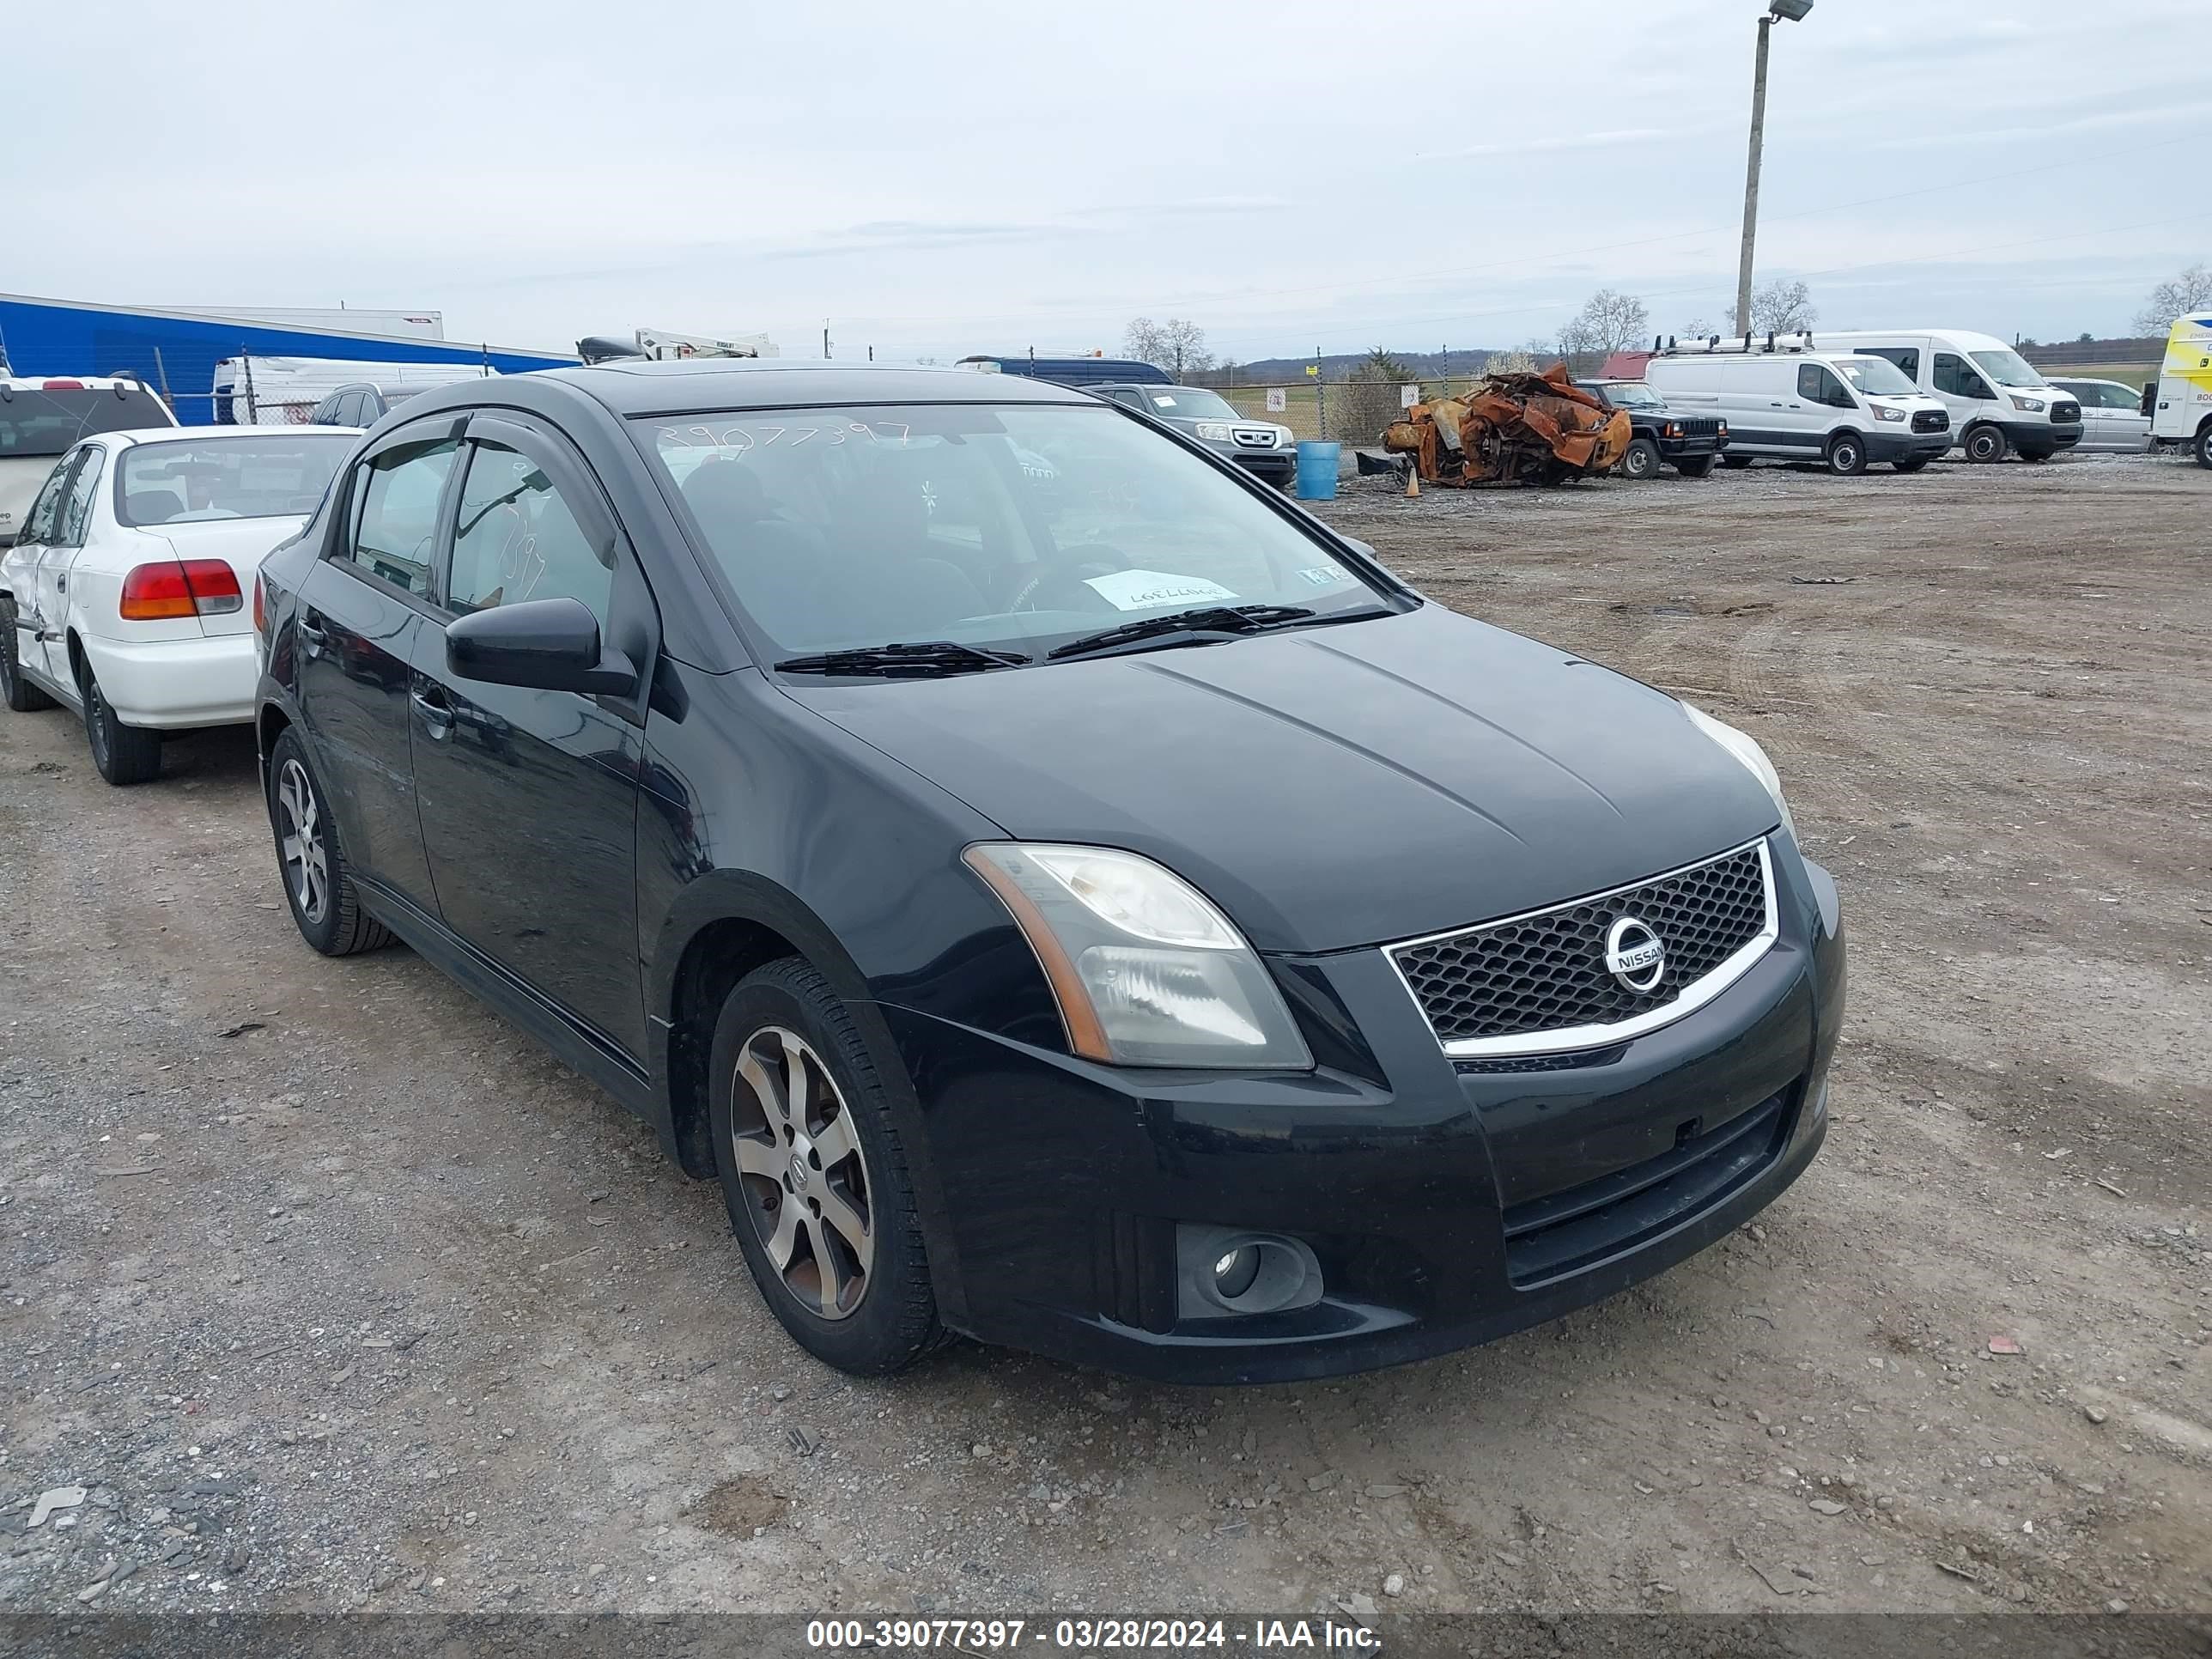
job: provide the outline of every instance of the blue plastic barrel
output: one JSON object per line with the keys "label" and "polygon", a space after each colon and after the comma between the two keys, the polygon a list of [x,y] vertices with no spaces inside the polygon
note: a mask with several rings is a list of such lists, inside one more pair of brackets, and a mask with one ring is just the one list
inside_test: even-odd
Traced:
{"label": "blue plastic barrel", "polygon": [[1302,441],[1296,445],[1296,498],[1309,501],[1329,501],[1336,498],[1340,444],[1334,441]]}

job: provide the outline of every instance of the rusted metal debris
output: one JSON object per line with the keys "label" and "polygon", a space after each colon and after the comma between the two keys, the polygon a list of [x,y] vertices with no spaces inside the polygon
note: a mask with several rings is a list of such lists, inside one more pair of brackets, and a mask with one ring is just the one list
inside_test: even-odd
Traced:
{"label": "rusted metal debris", "polygon": [[1513,373],[1486,376],[1466,398],[1415,404],[1382,434],[1386,449],[1411,457],[1421,482],[1455,487],[1522,483],[1554,484],[1604,473],[1617,463],[1633,437],[1629,416],[1573,385],[1564,363],[1542,374]]}

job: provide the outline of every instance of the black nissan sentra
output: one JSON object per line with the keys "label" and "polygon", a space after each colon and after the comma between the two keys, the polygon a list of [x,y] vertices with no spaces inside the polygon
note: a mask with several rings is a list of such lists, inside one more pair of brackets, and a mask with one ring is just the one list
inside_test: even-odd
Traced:
{"label": "black nissan sentra", "polygon": [[1845,979],[1836,886],[1800,854],[1774,769],[1753,739],[1632,679],[1430,603],[1306,513],[1141,415],[1036,380],[969,372],[696,362],[611,364],[427,391],[369,433],[301,538],[268,560],[254,599],[264,655],[258,730],[283,881],[301,932],[327,955],[403,939],[647,1119],[686,1173],[718,1181],[751,1276],[798,1343],[848,1371],[892,1371],[952,1332],[1161,1379],[1210,1383],[1304,1378],[1407,1361],[1491,1339],[1605,1297],[1701,1249],[1776,1198],[1820,1147]]}

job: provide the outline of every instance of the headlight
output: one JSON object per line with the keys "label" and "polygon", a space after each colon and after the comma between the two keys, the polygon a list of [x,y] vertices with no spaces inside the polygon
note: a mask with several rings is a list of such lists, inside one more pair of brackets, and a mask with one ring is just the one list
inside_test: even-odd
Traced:
{"label": "headlight", "polygon": [[1278,426],[1274,428],[1276,447],[1279,448],[1291,447],[1295,441],[1292,431],[1286,427]]}
{"label": "headlight", "polygon": [[1227,422],[1201,422],[1195,424],[1195,434],[1200,441],[1226,442],[1231,441],[1231,427]]}
{"label": "headlight", "polygon": [[1905,412],[1901,409],[1870,404],[1869,407],[1878,421],[1891,422],[1900,422],[1907,419]]}
{"label": "headlight", "polygon": [[1713,718],[1686,701],[1680,705],[1694,726],[1727,750],[1760,781],[1773,799],[1784,827],[1796,838],[1795,825],[1776,769],[1759,743],[1747,733]]}
{"label": "headlight", "polygon": [[1272,978],[1234,927],[1205,896],[1164,867],[1133,853],[1100,848],[996,842],[971,844],[962,856],[1006,906],[1038,958],[1058,1000],[1073,1050],[1086,1058],[1125,1066],[1311,1069],[1311,1056]]}
{"label": "headlight", "polygon": [[1662,435],[1670,439],[1682,437],[1682,428],[1680,423],[1675,422],[1668,422],[1662,428]]}
{"label": "headlight", "polygon": [[2011,395],[2010,401],[2016,410],[2030,412],[2043,412],[2047,405],[2043,399]]}

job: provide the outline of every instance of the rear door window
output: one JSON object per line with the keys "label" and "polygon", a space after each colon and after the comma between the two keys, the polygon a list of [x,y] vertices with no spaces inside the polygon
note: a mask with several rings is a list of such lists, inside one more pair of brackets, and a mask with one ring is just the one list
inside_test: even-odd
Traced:
{"label": "rear door window", "polygon": [[62,505],[57,534],[52,540],[55,546],[82,547],[86,538],[98,483],[104,471],[105,450],[97,446],[88,446],[82,453]]}
{"label": "rear door window", "polygon": [[416,597],[428,596],[440,503],[459,446],[457,440],[448,439],[398,446],[379,453],[356,469],[355,487],[357,514],[353,532],[341,548],[340,556],[367,574]]}

